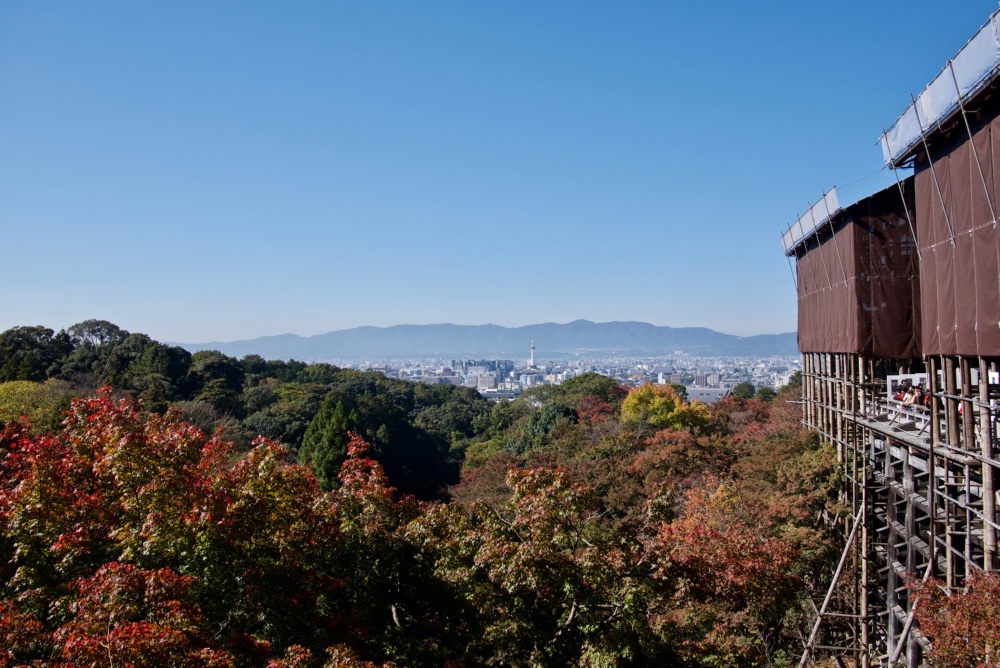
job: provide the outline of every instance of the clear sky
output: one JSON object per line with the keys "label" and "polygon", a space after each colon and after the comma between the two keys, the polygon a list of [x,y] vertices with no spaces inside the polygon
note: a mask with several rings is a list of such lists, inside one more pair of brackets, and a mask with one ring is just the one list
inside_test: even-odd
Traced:
{"label": "clear sky", "polygon": [[686,2],[403,2],[38,2],[11,0],[0,4],[0,327],[41,324],[56,328],[97,317],[162,340],[196,342],[291,332],[306,335],[353,326],[443,322],[513,325],[578,319],[637,320],[672,326],[702,325],[737,335],[790,331],[795,327],[795,287],[778,239],[782,229],[832,184],[857,197],[887,185],[876,138],[996,8],[996,1]]}

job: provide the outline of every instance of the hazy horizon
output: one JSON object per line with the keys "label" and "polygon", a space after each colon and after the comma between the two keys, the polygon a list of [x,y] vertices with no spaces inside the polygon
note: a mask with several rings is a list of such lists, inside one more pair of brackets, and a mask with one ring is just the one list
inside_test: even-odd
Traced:
{"label": "hazy horizon", "polygon": [[[388,325],[360,325],[335,329],[308,334],[286,331],[273,334],[264,334],[257,336],[226,340],[218,339],[199,341],[171,341],[172,343],[201,344],[219,342],[229,342],[251,340],[261,338],[285,336],[289,335],[307,338],[335,332],[370,327],[385,329],[397,327],[420,326],[435,326],[440,325],[466,327],[496,326],[508,329],[515,329],[547,324],[565,325],[580,321],[590,322],[594,324],[623,323],[633,323],[648,324],[658,327],[669,327],[674,329],[697,328],[703,328],[698,325],[683,326],[663,325],[633,320],[595,321],[583,318],[579,318],[562,322],[550,321],[527,323],[520,325],[505,325],[493,322],[479,323],[446,322],[412,323],[399,323]],[[745,337],[788,334],[795,333],[795,330],[769,332],[765,331],[753,334],[744,334],[732,332],[726,332],[712,328],[707,328],[717,332],[734,336]]]}

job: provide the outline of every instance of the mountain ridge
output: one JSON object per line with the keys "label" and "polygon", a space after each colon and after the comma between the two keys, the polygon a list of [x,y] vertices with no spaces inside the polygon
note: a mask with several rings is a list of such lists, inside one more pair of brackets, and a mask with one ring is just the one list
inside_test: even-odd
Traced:
{"label": "mountain ridge", "polygon": [[723,333],[704,327],[670,327],[635,321],[614,321],[599,323],[580,319],[565,323],[548,322],[516,327],[506,327],[494,324],[468,325],[445,323],[418,325],[405,324],[381,327],[367,325],[303,337],[289,333],[225,342],[173,343],[190,351],[215,350],[238,357],[253,353],[269,359],[297,359],[315,361],[342,359],[403,357],[460,357],[473,356],[526,357],[530,341],[536,342],[536,357],[557,356],[583,352],[646,355],[669,355],[678,350],[697,355],[797,355],[797,340],[794,332],[743,337]]}

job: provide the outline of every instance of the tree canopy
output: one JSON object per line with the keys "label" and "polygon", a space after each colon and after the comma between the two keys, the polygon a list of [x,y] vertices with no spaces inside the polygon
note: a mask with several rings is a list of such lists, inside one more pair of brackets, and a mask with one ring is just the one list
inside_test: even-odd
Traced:
{"label": "tree canopy", "polygon": [[[418,384],[324,364],[229,357],[215,350],[189,354],[102,321],[88,321],[63,332],[31,330],[0,337],[0,367],[35,376],[0,382],[0,667],[20,665],[296,667],[473,665],[755,667],[787,665],[807,630],[807,596],[826,582],[836,562],[838,536],[816,518],[837,515],[839,481],[832,448],[802,428],[788,392],[725,397],[710,408],[661,385],[626,388],[593,373],[491,404],[472,389]],[[947,619],[970,619],[992,592],[987,581],[962,609],[926,593],[927,627],[947,639]],[[977,627],[982,647],[992,646],[988,626]]]}
{"label": "tree canopy", "polygon": [[710,419],[710,413],[706,405],[700,402],[689,403],[681,399],[670,385],[645,384],[630,391],[622,403],[621,412],[624,420],[645,422],[657,429],[669,427],[680,429],[705,427]]}
{"label": "tree canopy", "polygon": [[[757,414],[751,422],[713,416],[716,434],[666,428],[636,443],[628,421],[572,419],[573,408],[553,402],[498,426],[500,437],[533,423],[548,439],[522,452],[501,451],[465,474],[459,501],[420,503],[392,488],[372,445],[356,434],[348,437],[328,491],[311,468],[292,462],[288,448],[263,438],[242,454],[234,444],[184,423],[180,411],[148,412],[135,397],[114,398],[109,388],[93,399],[74,399],[63,426],[48,435],[34,435],[15,419],[0,435],[0,666],[27,665],[301,667],[399,665],[608,665],[781,666],[801,633],[797,614],[807,581],[831,564],[830,538],[813,525],[813,513],[833,502],[833,467],[818,442],[802,436],[791,409],[754,400],[720,408],[723,415]],[[815,485],[786,487],[762,473],[776,449],[786,469],[779,481],[808,474]],[[325,398],[317,415],[345,406]],[[374,379],[352,373],[358,391]]]}
{"label": "tree canopy", "polygon": [[[102,383],[114,390],[143,400],[145,409],[163,414],[170,405],[177,407],[187,421],[210,433],[220,428],[224,436],[245,451],[258,435],[286,444],[292,453],[314,467],[323,487],[330,489],[343,460],[349,431],[358,432],[372,444],[373,454],[385,468],[395,486],[424,498],[439,498],[457,480],[464,443],[477,435],[482,416],[490,411],[488,402],[472,388],[418,384],[319,363],[309,364],[295,360],[266,360],[256,354],[237,359],[212,349],[191,354],[183,348],[161,344],[144,334],[131,333],[105,320],[87,320],[58,333],[42,327],[17,327],[0,334],[0,422],[24,414],[31,416],[37,429],[55,429],[72,396],[92,396]],[[333,416],[339,403],[344,417]]]}

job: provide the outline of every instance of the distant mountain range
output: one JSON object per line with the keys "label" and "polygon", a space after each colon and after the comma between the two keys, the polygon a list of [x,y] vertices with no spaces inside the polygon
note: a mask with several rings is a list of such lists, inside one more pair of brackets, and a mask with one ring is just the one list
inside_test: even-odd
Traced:
{"label": "distant mountain range", "polygon": [[535,342],[537,359],[562,357],[579,353],[659,356],[681,351],[691,354],[709,356],[734,355],[797,355],[797,340],[795,332],[741,337],[697,327],[674,328],[639,322],[617,322],[595,323],[583,319],[564,324],[547,323],[511,328],[494,325],[466,325],[442,324],[381,327],[365,326],[306,337],[288,334],[239,341],[178,344],[190,351],[215,350],[237,357],[255,353],[267,359],[297,359],[305,361],[368,359],[383,359],[397,357],[433,357],[450,358],[483,357],[510,359],[527,358],[531,341]]}

